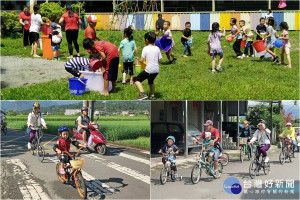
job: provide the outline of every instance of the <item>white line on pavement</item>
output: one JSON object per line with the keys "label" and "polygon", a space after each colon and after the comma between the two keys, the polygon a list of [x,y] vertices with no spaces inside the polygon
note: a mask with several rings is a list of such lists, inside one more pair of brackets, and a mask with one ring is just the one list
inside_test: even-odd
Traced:
{"label": "white line on pavement", "polygon": [[9,165],[13,165],[12,170],[13,168],[13,175],[16,176],[21,177],[21,179],[18,179],[17,182],[19,189],[23,196],[23,199],[39,199],[43,200],[46,199],[50,199],[50,197],[45,193],[40,185],[33,179],[33,175],[21,161],[20,159],[12,159],[10,160],[6,160],[6,161]]}
{"label": "white line on pavement", "polygon": [[125,167],[122,166],[116,163],[108,161],[108,160],[98,157],[92,154],[89,154],[84,156],[92,158],[94,158],[95,161],[107,166],[120,172],[130,176],[134,178],[144,182],[148,184],[150,184],[150,176],[146,175],[145,175],[135,170]]}
{"label": "white line on pavement", "polygon": [[149,165],[151,164],[150,160],[145,159],[134,156],[128,154],[122,153],[120,153],[119,156],[123,157],[136,161],[144,163],[144,164]]}
{"label": "white line on pavement", "polygon": [[2,145],[6,143],[14,141],[24,137],[28,137],[28,135],[24,135],[26,136],[19,137],[12,140],[6,141],[1,142],[1,146]]}

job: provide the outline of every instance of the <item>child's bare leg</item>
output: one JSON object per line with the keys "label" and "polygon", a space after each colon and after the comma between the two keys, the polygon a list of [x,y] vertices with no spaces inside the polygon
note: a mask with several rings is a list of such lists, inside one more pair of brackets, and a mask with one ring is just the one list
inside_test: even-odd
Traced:
{"label": "child's bare leg", "polygon": [[116,80],[112,81],[112,88],[111,93],[116,93]]}
{"label": "child's bare leg", "polygon": [[223,62],[224,58],[224,55],[220,55],[219,66],[221,66]]}
{"label": "child's bare leg", "polygon": [[174,57],[172,49],[172,47],[169,52],[170,58],[171,56],[174,60]]}
{"label": "child's bare leg", "polygon": [[60,55],[59,50],[56,50],[56,57],[58,58]]}
{"label": "child's bare leg", "polygon": [[170,57],[170,53],[168,52],[166,52],[166,55],[169,61],[171,61]]}
{"label": "child's bare leg", "polygon": [[275,53],[273,52],[273,48],[271,49],[267,48],[266,51],[272,55],[273,57],[277,57]]}
{"label": "child's bare leg", "polygon": [[215,70],[216,58],[216,56],[214,56],[212,62],[212,70]]}
{"label": "child's bare leg", "polygon": [[287,54],[288,66],[291,67],[292,67],[291,63],[291,59],[290,54]]}
{"label": "child's bare leg", "polygon": [[59,163],[62,164],[60,166],[63,170],[64,166],[64,163],[63,162]]}
{"label": "child's bare leg", "polygon": [[284,61],[284,52],[281,52],[281,62],[283,65]]}
{"label": "child's bare leg", "polygon": [[32,48],[31,51],[31,55],[35,54],[34,53],[34,43],[31,44]]}
{"label": "child's bare leg", "polygon": [[34,42],[33,45],[33,55],[37,55],[37,52],[36,54],[37,50],[37,42]]}
{"label": "child's bare leg", "polygon": [[126,79],[126,73],[123,73],[123,81],[127,80]]}
{"label": "child's bare leg", "polygon": [[101,95],[108,95],[108,91],[109,81],[108,80],[104,80],[104,92],[101,93]]}
{"label": "child's bare leg", "polygon": [[133,75],[130,75],[130,82],[133,82]]}
{"label": "child's bare leg", "polygon": [[144,93],[144,90],[142,85],[141,82],[137,81],[135,83],[140,93]]}
{"label": "child's bare leg", "polygon": [[150,84],[150,96],[154,97],[155,95],[154,96],[155,91],[155,87],[153,83],[151,86]]}
{"label": "child's bare leg", "polygon": [[53,58],[57,57],[56,56],[56,51],[53,51]]}

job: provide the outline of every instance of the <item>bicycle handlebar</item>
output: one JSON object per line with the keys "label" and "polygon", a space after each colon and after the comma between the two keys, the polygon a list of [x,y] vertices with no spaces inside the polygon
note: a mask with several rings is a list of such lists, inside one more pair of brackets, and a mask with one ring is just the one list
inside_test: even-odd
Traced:
{"label": "bicycle handlebar", "polygon": [[79,148],[77,153],[73,155],[66,151],[63,151],[62,154],[64,153],[71,157],[73,157],[78,156],[78,155],[80,152],[84,147],[81,147]]}

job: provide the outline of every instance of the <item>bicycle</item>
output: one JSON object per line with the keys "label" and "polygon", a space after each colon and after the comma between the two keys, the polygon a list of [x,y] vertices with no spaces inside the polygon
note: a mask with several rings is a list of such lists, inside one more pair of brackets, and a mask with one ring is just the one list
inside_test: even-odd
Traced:
{"label": "bicycle", "polygon": [[[205,171],[207,175],[212,176],[216,179],[221,177],[222,173],[223,166],[219,159],[218,162],[218,167],[215,174],[211,171],[214,169],[214,162],[213,158],[210,162],[206,162],[205,160],[205,156],[203,155],[206,155],[207,151],[201,150],[198,156],[197,162],[194,166],[191,172],[191,180],[193,184],[194,184],[198,183],[201,177],[202,171],[202,169],[200,169],[204,166],[205,167]],[[199,144],[198,141],[197,144]]]}
{"label": "bicycle", "polygon": [[251,160],[252,155],[251,151],[251,147],[252,146],[248,145],[247,140],[245,143],[244,138],[240,138],[240,161],[243,163],[245,155],[247,155],[249,161],[250,160]]}
{"label": "bicycle", "polygon": [[226,166],[228,164],[229,160],[229,155],[226,153],[224,152],[223,151],[221,156],[219,156],[219,160],[222,164],[222,166]]}
{"label": "bicycle", "polygon": [[38,158],[41,162],[43,162],[45,154],[45,151],[43,145],[41,145],[40,141],[43,135],[42,130],[43,129],[39,126],[33,126],[33,128],[39,128],[38,131],[37,137],[35,136],[32,142],[30,152],[31,150],[32,155],[34,155],[36,150],[36,154]]}
{"label": "bicycle", "polygon": [[[255,155],[251,163],[250,162],[249,173],[250,177],[253,179],[258,175],[261,168],[266,176],[270,171],[270,162],[265,162],[265,158],[264,156],[263,158],[261,154],[261,156],[257,159],[256,157],[258,153],[257,146],[255,145],[254,144],[252,150]],[[260,162],[259,159],[261,157],[262,157],[262,158]]]}
{"label": "bicycle", "polygon": [[73,155],[66,151],[62,152],[61,156],[62,155],[66,155],[70,156],[71,159],[64,167],[65,174],[61,174],[59,170],[61,164],[59,162],[56,166],[56,171],[59,181],[63,183],[67,183],[71,180],[73,179],[75,183],[76,188],[81,198],[86,199],[87,197],[87,188],[85,182],[85,181],[82,175],[81,168],[83,168],[84,164],[85,163],[83,158],[80,158],[76,159],[76,158],[80,152],[83,147],[80,147],[77,153]]}
{"label": "bicycle", "polygon": [[282,144],[282,150],[279,156],[279,160],[282,165],[287,161],[285,160],[289,160],[289,162],[292,162],[292,154],[291,143],[289,138],[285,138],[283,142],[282,141],[283,146]]}
{"label": "bicycle", "polygon": [[[163,156],[167,162],[165,163],[163,168],[162,169],[160,173],[160,182],[163,186],[167,181],[168,177],[170,176],[172,181],[175,181],[176,179],[174,171],[172,168],[175,164],[174,160],[172,159],[174,154],[173,150],[171,149],[170,151],[170,148],[166,154],[163,154]],[[180,176],[179,179],[182,180],[182,176]],[[167,163],[169,162],[170,164]]]}

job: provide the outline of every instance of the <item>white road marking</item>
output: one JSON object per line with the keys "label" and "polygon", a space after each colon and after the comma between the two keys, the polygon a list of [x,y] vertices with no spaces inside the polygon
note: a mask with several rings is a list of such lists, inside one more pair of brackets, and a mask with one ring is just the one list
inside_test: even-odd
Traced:
{"label": "white road marking", "polygon": [[[98,180],[94,177],[86,172],[82,170],[81,170],[83,177],[85,180],[85,182],[89,190],[88,189],[88,193],[92,192],[96,192],[99,195],[110,195],[114,193],[116,193],[115,189],[104,183],[103,183],[99,180]],[[55,163],[59,163],[59,159],[55,156],[51,156],[53,157],[47,157],[47,159]]]}
{"label": "white road marking", "polygon": [[6,143],[8,143],[19,139],[25,137],[30,137],[28,135],[24,135],[26,136],[19,137],[12,140],[6,141],[2,141],[1,144],[2,145]]}
{"label": "white road marking", "polygon": [[12,168],[12,174],[15,176],[22,177],[18,179],[17,183],[20,191],[23,196],[23,199],[39,199],[43,200],[46,199],[50,199],[50,198],[46,192],[44,192],[42,187],[33,179],[34,177],[33,175],[28,169],[21,161],[20,159],[13,159],[9,160],[5,160],[9,165],[13,165]]}
{"label": "white road marking", "polygon": [[136,161],[144,163],[144,164],[149,165],[151,164],[150,160],[145,159],[134,156],[128,154],[122,153],[120,153],[119,156],[123,157]]}
{"label": "white road marking", "polygon": [[125,167],[113,162],[111,162],[107,160],[96,156],[92,154],[86,154],[88,155],[83,155],[90,158],[93,158],[96,162],[100,162],[102,164],[118,171],[125,174],[130,176],[134,178],[144,182],[148,184],[150,184],[150,176],[143,174],[135,170]]}

